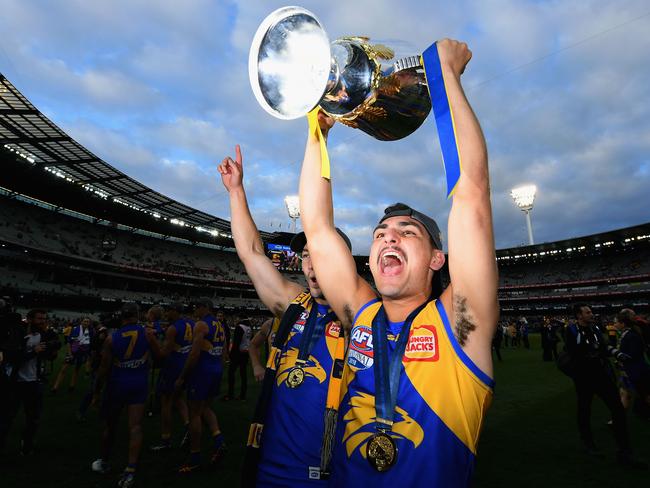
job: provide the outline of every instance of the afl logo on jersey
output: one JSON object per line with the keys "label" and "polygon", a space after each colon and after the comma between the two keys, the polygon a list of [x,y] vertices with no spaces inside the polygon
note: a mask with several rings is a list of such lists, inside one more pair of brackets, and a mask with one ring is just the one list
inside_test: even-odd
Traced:
{"label": "afl logo on jersey", "polygon": [[374,362],[373,356],[372,331],[369,326],[362,325],[353,327],[350,340],[350,347],[348,353],[348,365],[358,369],[366,369],[371,367]]}
{"label": "afl logo on jersey", "polygon": [[306,322],[309,316],[309,311],[306,310],[302,312],[300,316],[296,321],[293,326],[292,329],[295,333],[303,333]]}
{"label": "afl logo on jersey", "polygon": [[437,361],[439,358],[438,338],[435,326],[431,325],[423,325],[411,330],[409,341],[406,347],[403,362],[416,361]]}

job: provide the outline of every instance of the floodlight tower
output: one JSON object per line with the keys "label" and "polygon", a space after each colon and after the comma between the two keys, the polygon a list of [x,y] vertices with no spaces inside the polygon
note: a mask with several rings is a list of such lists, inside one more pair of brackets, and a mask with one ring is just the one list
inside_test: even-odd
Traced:
{"label": "floodlight tower", "polygon": [[517,206],[525,213],[526,217],[529,242],[530,246],[534,244],[530,212],[532,210],[536,194],[537,189],[535,185],[526,185],[524,186],[518,187],[511,190],[510,194]]}
{"label": "floodlight tower", "polygon": [[284,201],[288,212],[288,214],[292,221],[292,232],[295,233],[296,231],[296,221],[300,216],[299,197],[296,195],[290,195],[285,197]]}

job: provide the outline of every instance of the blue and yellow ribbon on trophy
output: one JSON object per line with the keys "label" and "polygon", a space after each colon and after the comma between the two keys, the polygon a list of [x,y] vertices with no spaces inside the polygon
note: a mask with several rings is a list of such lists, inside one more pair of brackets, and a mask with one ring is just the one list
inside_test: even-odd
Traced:
{"label": "blue and yellow ribbon on trophy", "polygon": [[452,196],[460,177],[462,167],[452,108],[448,96],[442,72],[437,43],[433,43],[421,56],[435,119],[442,153],[447,185],[447,194],[448,198]]}

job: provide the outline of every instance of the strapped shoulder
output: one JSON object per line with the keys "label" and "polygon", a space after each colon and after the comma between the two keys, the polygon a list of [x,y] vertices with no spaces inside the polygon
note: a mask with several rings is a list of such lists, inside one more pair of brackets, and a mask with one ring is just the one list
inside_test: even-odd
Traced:
{"label": "strapped shoulder", "polygon": [[291,301],[291,304],[298,304],[304,307],[304,308],[308,308],[307,307],[312,298],[308,290],[304,290]]}

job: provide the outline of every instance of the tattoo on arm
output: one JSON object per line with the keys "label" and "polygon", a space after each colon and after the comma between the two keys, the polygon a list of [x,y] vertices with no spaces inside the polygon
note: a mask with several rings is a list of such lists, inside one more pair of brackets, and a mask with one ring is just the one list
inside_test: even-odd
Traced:
{"label": "tattoo on arm", "polygon": [[469,334],[477,328],[467,309],[467,301],[466,297],[455,295],[454,298],[455,326],[455,332],[456,338],[461,346],[464,346]]}

